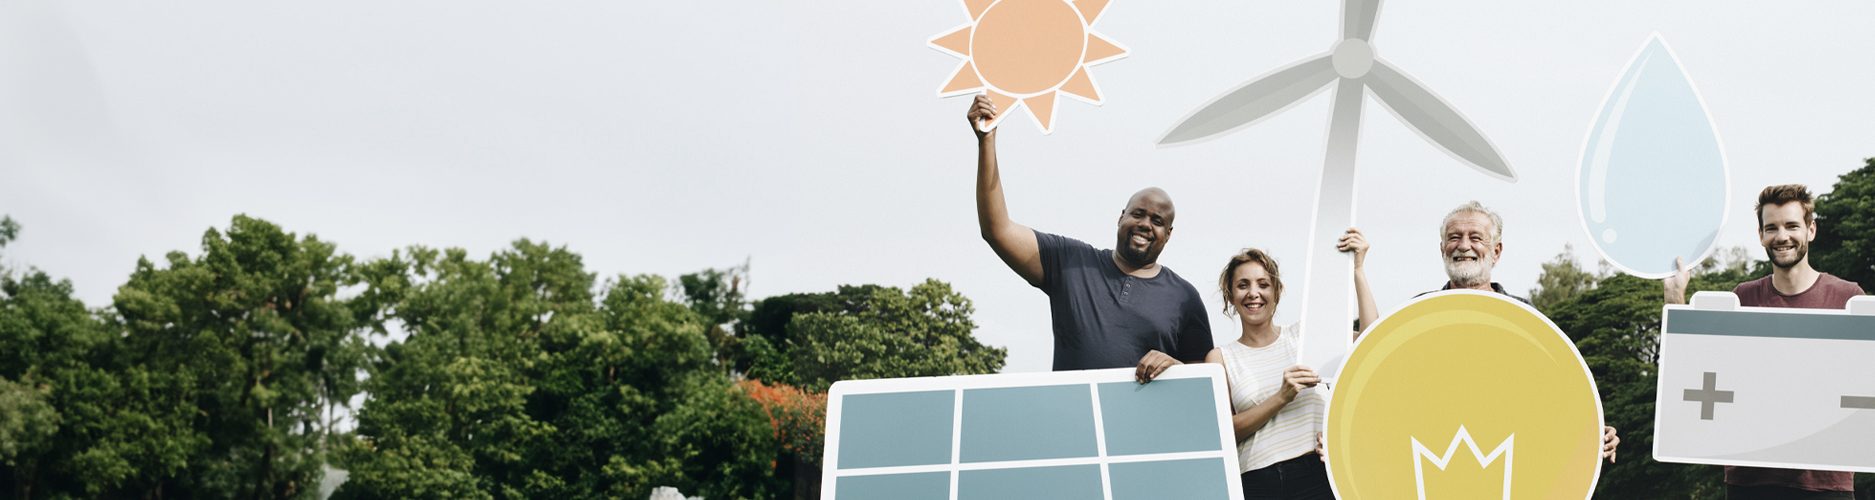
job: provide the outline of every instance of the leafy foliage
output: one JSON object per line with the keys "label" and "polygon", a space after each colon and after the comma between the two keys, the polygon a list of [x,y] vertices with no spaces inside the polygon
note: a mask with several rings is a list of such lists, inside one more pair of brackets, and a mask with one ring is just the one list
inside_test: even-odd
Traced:
{"label": "leafy foliage", "polygon": [[905,291],[891,287],[875,288],[846,312],[815,312],[794,316],[788,325],[790,335],[800,342],[793,350],[795,376],[806,390],[823,391],[836,380],[992,373],[1002,368],[1006,350],[982,345],[971,334],[976,326],[970,318],[974,308],[968,300],[941,281],[929,280]]}
{"label": "leafy foliage", "polygon": [[357,329],[355,312],[338,295],[340,289],[357,283],[350,258],[314,236],[299,238],[268,222],[237,215],[225,233],[211,229],[202,239],[203,254],[193,259],[180,252],[170,252],[163,267],[142,259],[114,300],[124,330],[122,367],[145,373],[151,390],[180,393],[179,406],[193,410],[185,426],[207,444],[186,458],[193,473],[177,479],[169,492],[199,497],[308,497],[317,481],[332,423],[324,414],[359,390],[354,375],[361,367],[367,347]]}
{"label": "leafy foliage", "polygon": [[1540,265],[1541,269],[1538,279],[1538,287],[1530,291],[1531,303],[1540,310],[1549,310],[1560,304],[1571,301],[1594,287],[1599,277],[1595,274],[1579,268],[1572,246],[1566,244],[1562,252],[1553,259]]}
{"label": "leafy foliage", "polygon": [[[713,498],[811,497],[817,493],[827,385],[841,378],[987,372],[1001,368],[1003,351],[976,343],[969,301],[937,280],[904,290],[870,285],[842,287],[837,292],[784,296],[751,304],[745,296],[748,266],[682,275],[675,284],[657,276],[621,276],[599,283],[573,251],[523,239],[480,260],[459,249],[405,248],[386,258],[358,261],[317,237],[296,235],[265,221],[237,215],[228,227],[205,232],[199,251],[140,260],[107,309],[89,310],[73,296],[72,285],[37,271],[0,270],[0,484],[9,498],[304,498],[314,496],[326,463],[350,470],[342,498],[642,498],[659,485]],[[11,218],[0,218],[0,248],[20,234]],[[815,391],[787,385],[799,371],[813,377]],[[354,414],[347,403],[358,394],[366,398]],[[866,353],[858,358],[827,356],[849,350]]]}
{"label": "leafy foliage", "polygon": [[1875,158],[1868,158],[1862,167],[1841,175],[1831,192],[1818,197],[1816,206],[1819,234],[1812,246],[1812,265],[1818,269],[1860,284],[1866,289],[1875,289]]}
{"label": "leafy foliage", "polygon": [[646,496],[653,486],[670,485],[729,498],[764,496],[772,467],[773,437],[756,403],[730,387],[725,372],[715,366],[708,321],[690,306],[670,299],[671,284],[652,276],[619,277],[594,295],[594,278],[571,251],[523,240],[481,262],[458,250],[437,251],[418,247],[399,254],[383,270],[408,275],[380,277],[377,281],[400,284],[401,292],[384,296],[394,304],[391,315],[408,336],[387,346],[384,357],[373,364],[367,387],[371,397],[359,413],[359,445],[347,457],[354,476],[341,493],[355,497],[601,498]]}

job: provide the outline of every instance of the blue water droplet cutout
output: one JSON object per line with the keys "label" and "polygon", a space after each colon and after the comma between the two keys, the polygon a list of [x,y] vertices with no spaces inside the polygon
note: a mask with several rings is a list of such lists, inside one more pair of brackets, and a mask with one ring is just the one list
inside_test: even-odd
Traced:
{"label": "blue water droplet cutout", "polygon": [[1683,258],[1689,268],[1710,255],[1729,208],[1729,179],[1720,140],[1700,97],[1665,41],[1655,34],[1635,56],[1606,97],[1587,138],[1577,171],[1578,204],[1586,232],[1602,257],[1622,271],[1642,278],[1657,279],[1673,274],[1675,257]]}

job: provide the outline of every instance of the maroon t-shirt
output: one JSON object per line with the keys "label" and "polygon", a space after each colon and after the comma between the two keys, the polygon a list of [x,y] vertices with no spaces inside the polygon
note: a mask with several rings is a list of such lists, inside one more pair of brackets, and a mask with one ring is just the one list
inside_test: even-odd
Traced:
{"label": "maroon t-shirt", "polygon": [[[1809,308],[1820,309],[1842,309],[1852,297],[1865,294],[1857,284],[1823,273],[1809,289],[1796,294],[1786,295],[1776,289],[1770,276],[1738,285],[1733,292],[1739,298],[1741,306],[1754,307]],[[1813,491],[1853,491],[1853,472],[1846,472],[1726,466],[1724,470],[1725,482],[1732,485],[1747,486],[1778,486]]]}

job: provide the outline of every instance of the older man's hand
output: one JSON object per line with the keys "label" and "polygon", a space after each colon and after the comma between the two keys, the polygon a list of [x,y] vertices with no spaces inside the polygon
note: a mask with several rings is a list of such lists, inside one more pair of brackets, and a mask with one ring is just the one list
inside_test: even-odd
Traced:
{"label": "older man's hand", "polygon": [[1602,439],[1602,447],[1601,456],[1608,459],[1611,464],[1616,462],[1616,448],[1620,442],[1616,429],[1610,426],[1605,426],[1603,430]]}

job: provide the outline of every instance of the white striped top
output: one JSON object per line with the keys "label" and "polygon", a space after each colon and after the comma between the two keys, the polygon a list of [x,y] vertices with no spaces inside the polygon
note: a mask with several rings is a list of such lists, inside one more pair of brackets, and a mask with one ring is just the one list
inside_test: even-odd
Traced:
{"label": "white striped top", "polygon": [[[1219,347],[1226,370],[1233,412],[1242,412],[1275,395],[1281,386],[1284,371],[1297,363],[1299,352],[1298,345],[1299,323],[1278,328],[1278,339],[1266,347],[1254,348],[1234,340]],[[1239,466],[1242,473],[1255,470],[1312,452],[1315,448],[1317,427],[1325,406],[1318,391],[1310,390],[1303,393],[1284,407],[1248,439],[1238,443]]]}

